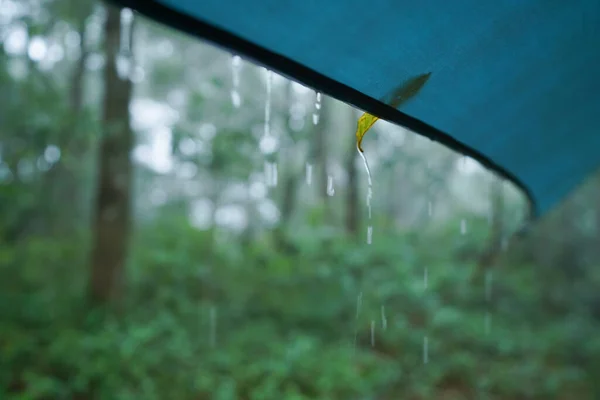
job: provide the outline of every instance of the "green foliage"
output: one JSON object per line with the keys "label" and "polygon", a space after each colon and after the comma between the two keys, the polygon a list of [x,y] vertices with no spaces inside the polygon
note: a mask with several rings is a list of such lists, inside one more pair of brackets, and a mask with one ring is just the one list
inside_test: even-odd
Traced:
{"label": "green foliage", "polygon": [[[339,237],[326,246],[318,246],[320,232],[316,230],[313,238],[294,239],[297,253],[279,253],[268,240],[245,245],[232,241],[220,245],[211,239],[219,232],[197,231],[178,218],[165,218],[139,226],[130,267],[130,278],[125,308],[120,315],[84,311],[80,289],[85,274],[74,244],[31,240],[20,252],[24,257],[18,270],[10,268],[17,255],[5,250],[1,256],[5,286],[2,291],[0,385],[3,398],[51,399],[89,397],[101,399],[200,399],[348,399],[437,398],[471,398],[476,393],[496,398],[595,398],[598,389],[590,386],[598,367],[600,325],[586,317],[587,309],[581,303],[564,313],[544,314],[543,294],[547,289],[531,268],[511,268],[497,273],[494,290],[502,292],[491,305],[485,303],[482,290],[470,283],[474,265],[435,260],[411,246],[408,236],[386,237],[369,246],[355,246]],[[423,336],[429,340],[428,364],[423,364]],[[490,312],[491,328],[486,334],[484,326],[486,312]],[[428,266],[428,288],[423,287],[423,267]],[[387,327],[383,330],[382,307]]]}

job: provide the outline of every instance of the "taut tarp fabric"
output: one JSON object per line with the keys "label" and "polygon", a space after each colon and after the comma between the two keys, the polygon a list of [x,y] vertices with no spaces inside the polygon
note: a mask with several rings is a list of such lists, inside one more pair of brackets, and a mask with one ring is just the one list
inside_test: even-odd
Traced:
{"label": "taut tarp fabric", "polygon": [[[562,199],[598,167],[600,143],[600,0],[508,0],[492,1],[470,0],[405,0],[159,0],[117,0],[122,4],[172,26],[207,39],[335,97],[440,141],[479,160],[520,185],[530,197],[538,213],[544,213]],[[406,80],[430,71],[430,80],[417,96],[398,111],[384,104],[384,99]]]}

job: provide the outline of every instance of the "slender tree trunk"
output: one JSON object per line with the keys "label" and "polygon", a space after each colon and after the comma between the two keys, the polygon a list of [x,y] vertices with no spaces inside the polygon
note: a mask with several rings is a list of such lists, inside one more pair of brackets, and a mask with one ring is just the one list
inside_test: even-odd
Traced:
{"label": "slender tree trunk", "polygon": [[490,184],[490,202],[491,208],[489,217],[490,219],[490,237],[487,248],[479,259],[479,273],[482,274],[488,269],[492,267],[502,248],[505,233],[504,230],[504,192],[502,180],[494,177]]}
{"label": "slender tree trunk", "polygon": [[[86,63],[88,58],[88,51],[86,47],[87,37],[86,23],[93,10],[93,2],[88,0],[72,0],[72,7],[76,10],[77,16],[76,26],[80,39],[80,56],[73,69],[70,80],[69,101],[71,112],[65,128],[66,135],[60,140],[61,160],[49,171],[46,190],[53,199],[51,203],[54,210],[58,209],[63,211],[52,213],[51,221],[53,229],[65,233],[72,233],[74,228],[81,225],[81,220],[88,220],[84,217],[83,192],[82,181],[89,169],[86,161],[89,148],[90,133],[86,131],[83,123]],[[71,207],[66,208],[55,206],[71,202]]]}
{"label": "slender tree trunk", "polygon": [[[279,157],[283,178],[281,206],[280,226],[284,231],[292,217],[296,206],[296,202],[298,187],[298,182],[301,177],[300,172],[296,170],[297,164],[295,157],[296,150],[295,143],[292,139],[286,138],[290,143],[280,150],[284,157]],[[289,111],[293,104],[294,95],[291,81],[288,81],[286,89],[286,103],[288,112],[284,114],[287,122],[289,115]]]}
{"label": "slender tree trunk", "polygon": [[[93,243],[91,269],[90,295],[96,303],[105,304],[118,298],[126,264],[131,225],[132,166],[129,155],[134,144],[134,138],[130,123],[129,106],[132,95],[132,84],[128,76],[120,79],[117,69],[117,62],[122,32],[119,8],[108,6],[106,22],[104,28],[106,65],[104,73],[104,94],[102,122],[103,126],[103,136],[100,141],[99,160],[99,177],[96,192],[96,206],[93,225]],[[131,61],[131,54],[120,54]]]}

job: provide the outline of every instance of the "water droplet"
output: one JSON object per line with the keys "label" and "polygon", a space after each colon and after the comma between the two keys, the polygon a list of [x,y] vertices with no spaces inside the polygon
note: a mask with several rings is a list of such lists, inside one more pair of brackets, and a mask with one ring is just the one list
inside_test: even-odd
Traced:
{"label": "water droplet", "polygon": [[327,178],[327,195],[330,196],[334,196],[335,192],[333,181],[333,177],[329,175]]}
{"label": "water droplet", "polygon": [[373,320],[371,320],[370,328],[371,336],[371,346],[374,347],[375,345],[375,321]]}
{"label": "water droplet", "polygon": [[312,165],[308,163],[307,162],[305,167],[306,175],[306,181],[307,185],[311,185],[312,181]]}
{"label": "water droplet", "polygon": [[232,84],[231,95],[232,103],[236,109],[241,106],[241,97],[239,92],[240,78],[240,74],[242,63],[241,57],[234,55],[231,60],[232,78]]}
{"label": "water droplet", "polygon": [[321,94],[320,92],[316,92],[315,111],[313,112],[312,119],[314,125],[316,125],[319,123],[321,106]]}
{"label": "water droplet", "polygon": [[467,231],[467,227],[466,220],[464,219],[462,219],[460,223],[460,229],[461,235],[465,235]]}
{"label": "water droplet", "polygon": [[382,329],[385,330],[387,329],[387,319],[385,313],[385,307],[383,304],[381,307],[381,313],[382,325]]}
{"label": "water droplet", "polygon": [[427,364],[429,360],[428,337],[426,336],[424,336],[423,341],[423,363],[426,364]]}
{"label": "water droplet", "polygon": [[372,225],[369,225],[367,229],[367,244],[372,244],[372,239],[373,229]]}
{"label": "water droplet", "polygon": [[270,154],[274,153],[277,149],[279,144],[277,138],[271,135],[267,135],[269,136],[263,136],[260,141],[259,144],[260,149],[262,153],[266,154]]}
{"label": "water droplet", "polygon": [[424,278],[423,283],[424,289],[425,291],[428,287],[428,267],[425,267],[424,270]]}
{"label": "water droplet", "polygon": [[271,109],[272,85],[272,71],[267,70],[266,74],[266,99],[265,106],[264,129],[264,135],[269,137],[270,133],[270,129]]}

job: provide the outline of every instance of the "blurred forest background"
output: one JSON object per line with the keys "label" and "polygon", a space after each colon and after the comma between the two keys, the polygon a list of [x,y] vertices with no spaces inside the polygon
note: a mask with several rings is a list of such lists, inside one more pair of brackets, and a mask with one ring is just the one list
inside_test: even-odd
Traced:
{"label": "blurred forest background", "polygon": [[516,236],[527,214],[527,202],[518,191],[472,161],[422,137],[380,120],[363,143],[373,175],[372,220],[367,209],[368,178],[353,138],[359,111],[211,46],[135,15],[91,0],[1,0],[0,7],[0,399],[291,399],[600,399],[600,178],[593,178],[560,207]]}

